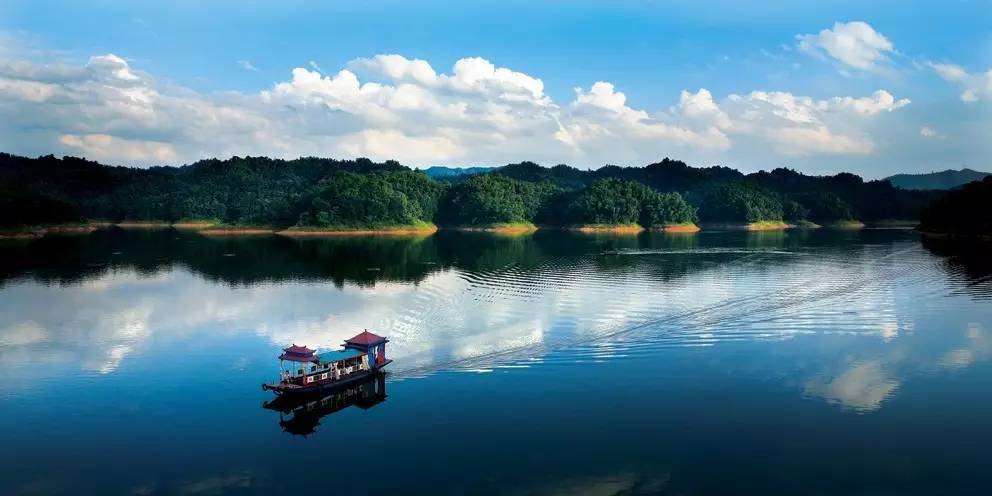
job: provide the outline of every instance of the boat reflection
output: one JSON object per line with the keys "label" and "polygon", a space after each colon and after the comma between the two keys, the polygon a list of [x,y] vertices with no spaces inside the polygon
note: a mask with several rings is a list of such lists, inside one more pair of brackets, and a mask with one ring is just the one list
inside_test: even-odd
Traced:
{"label": "boat reflection", "polygon": [[352,406],[366,410],[380,404],[387,398],[385,386],[385,373],[376,373],[365,380],[335,389],[322,391],[307,395],[282,395],[264,403],[263,408],[280,412],[279,424],[283,431],[295,435],[306,436],[315,432],[322,418]]}

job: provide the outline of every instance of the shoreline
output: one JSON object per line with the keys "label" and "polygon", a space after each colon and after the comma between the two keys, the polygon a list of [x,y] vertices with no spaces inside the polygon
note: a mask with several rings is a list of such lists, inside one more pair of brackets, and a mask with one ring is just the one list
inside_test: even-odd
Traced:
{"label": "shoreline", "polygon": [[418,226],[401,226],[377,228],[342,228],[254,226],[228,226],[212,221],[185,221],[170,223],[163,221],[91,221],[84,224],[67,224],[43,226],[30,226],[0,231],[0,239],[36,239],[49,235],[88,234],[100,229],[113,228],[145,230],[173,229],[198,233],[210,237],[277,235],[293,238],[359,236],[428,236],[440,230],[467,232],[481,232],[510,235],[529,234],[539,230],[558,230],[593,234],[597,233],[636,234],[646,231],[676,234],[697,233],[703,231],[778,231],[792,229],[819,229],[856,230],[868,228],[895,228],[914,229],[926,235],[937,237],[970,237],[984,239],[990,235],[977,235],[929,232],[919,229],[919,221],[898,219],[865,223],[859,220],[834,222],[822,225],[809,221],[790,223],[782,221],[761,221],[750,223],[683,223],[645,228],[637,224],[591,224],[568,226],[539,226],[528,223],[501,224],[485,226],[448,226],[440,227],[433,224]]}
{"label": "shoreline", "polygon": [[250,235],[254,236],[259,235],[270,235],[275,233],[275,230],[271,228],[259,227],[233,227],[229,228],[221,227],[214,227],[216,228],[211,228],[196,230],[197,233],[206,236],[229,236]]}
{"label": "shoreline", "polygon": [[525,234],[534,232],[540,229],[538,226],[528,223],[511,223],[509,224],[498,224],[487,226],[481,226],[477,227],[469,226],[464,226],[444,227],[441,229],[465,232],[484,232],[500,234]]}
{"label": "shoreline", "polygon": [[845,230],[857,230],[865,228],[866,224],[860,221],[856,220],[852,220],[848,221],[840,221],[831,223],[826,225],[826,227],[834,229]]}
{"label": "shoreline", "polygon": [[212,228],[218,226],[219,223],[210,221],[181,221],[170,224],[170,227],[177,229],[190,230],[200,230]]}
{"label": "shoreline", "polygon": [[120,221],[122,222],[112,223],[109,225],[125,229],[167,229],[172,227],[171,223],[163,221]]}
{"label": "shoreline", "polygon": [[563,229],[584,233],[604,233],[627,234],[636,234],[644,231],[645,228],[637,224],[623,224],[619,225],[599,224],[588,224],[584,225],[575,226],[563,228]]}
{"label": "shoreline", "polygon": [[681,224],[667,224],[661,227],[654,227],[649,230],[653,231],[674,234],[691,234],[700,232],[701,228],[697,225],[693,223],[685,223]]}
{"label": "shoreline", "polygon": [[950,240],[971,241],[980,241],[984,242],[988,241],[992,241],[992,233],[954,233],[950,232],[928,231],[920,229],[916,229],[921,235],[929,238]]}
{"label": "shoreline", "polygon": [[428,227],[403,227],[372,229],[344,229],[294,228],[272,231],[277,235],[289,237],[312,237],[335,236],[384,236],[429,235],[438,231],[438,227],[432,225]]}
{"label": "shoreline", "polygon": [[868,222],[866,227],[871,228],[898,228],[913,229],[917,228],[920,224],[918,220],[898,219],[892,219],[888,220],[882,220],[874,222]]}
{"label": "shoreline", "polygon": [[778,231],[801,227],[793,224],[788,224],[783,221],[759,221],[748,223],[724,223],[720,222],[712,223],[701,223],[702,230],[724,230],[737,231],[741,230],[746,231]]}

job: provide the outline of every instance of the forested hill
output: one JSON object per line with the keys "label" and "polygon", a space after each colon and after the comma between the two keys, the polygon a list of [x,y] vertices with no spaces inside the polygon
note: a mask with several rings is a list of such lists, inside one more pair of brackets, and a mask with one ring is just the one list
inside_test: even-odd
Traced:
{"label": "forested hill", "polygon": [[966,168],[959,170],[949,170],[924,174],[897,174],[885,179],[895,186],[904,189],[927,190],[950,190],[974,181],[980,181],[991,174]]}
{"label": "forested hill", "polygon": [[970,182],[959,189],[951,191],[928,207],[922,212],[920,229],[928,233],[956,236],[992,236],[992,176],[988,176],[981,181]]}
{"label": "forested hill", "polygon": [[856,220],[917,219],[921,210],[942,193],[901,190],[884,181],[867,181],[851,174],[817,177],[783,169],[746,175],[725,167],[697,168],[669,159],[643,167],[606,167],[586,171],[563,165],[546,168],[527,161],[473,174],[454,182],[437,180],[393,161],[378,163],[366,159],[344,160],[309,158],[286,160],[252,157],[200,161],[187,166],[138,169],[108,166],[78,158],[46,156],[32,159],[0,153],[0,225],[11,226],[96,220],[115,221],[208,221],[229,225],[340,229],[378,229],[435,224],[443,226],[495,226],[520,223],[553,226],[638,224],[647,227],[698,222],[744,223],[771,221],[831,223]]}

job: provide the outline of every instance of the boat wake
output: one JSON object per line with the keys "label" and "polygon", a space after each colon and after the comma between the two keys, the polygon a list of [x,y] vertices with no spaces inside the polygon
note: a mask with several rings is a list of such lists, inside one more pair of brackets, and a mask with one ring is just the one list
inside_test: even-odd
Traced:
{"label": "boat wake", "polygon": [[[392,372],[394,378],[422,377],[440,371],[489,371],[495,368],[526,367],[559,355],[571,361],[612,359],[661,347],[688,346],[709,346],[722,342],[746,340],[779,340],[810,333],[888,333],[893,323],[891,294],[894,287],[934,287],[923,283],[935,277],[934,260],[912,245],[904,248],[869,247],[861,257],[834,256],[829,253],[792,252],[773,250],[725,250],[643,251],[636,254],[722,254],[721,261],[672,272],[663,257],[631,265],[604,268],[600,263],[602,255],[572,261],[549,260],[541,267],[524,271],[513,267],[484,274],[465,274],[465,294],[471,294],[477,307],[499,306],[510,300],[507,328],[541,323],[551,328],[539,331],[539,339],[508,339],[480,351],[446,359],[436,357]],[[431,316],[442,321],[446,311],[435,308]],[[831,323],[831,329],[821,328],[824,321]],[[552,308],[550,317],[541,306]]]}

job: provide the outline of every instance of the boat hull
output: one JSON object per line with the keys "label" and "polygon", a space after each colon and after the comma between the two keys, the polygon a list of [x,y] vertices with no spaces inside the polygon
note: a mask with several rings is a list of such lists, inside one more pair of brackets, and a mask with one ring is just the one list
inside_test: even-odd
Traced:
{"label": "boat hull", "polygon": [[392,362],[387,360],[373,369],[351,374],[346,377],[334,381],[320,382],[303,386],[295,384],[286,384],[282,383],[272,384],[263,384],[261,389],[274,392],[273,393],[277,395],[306,395],[340,388],[369,379],[369,378],[385,372],[381,369]]}

